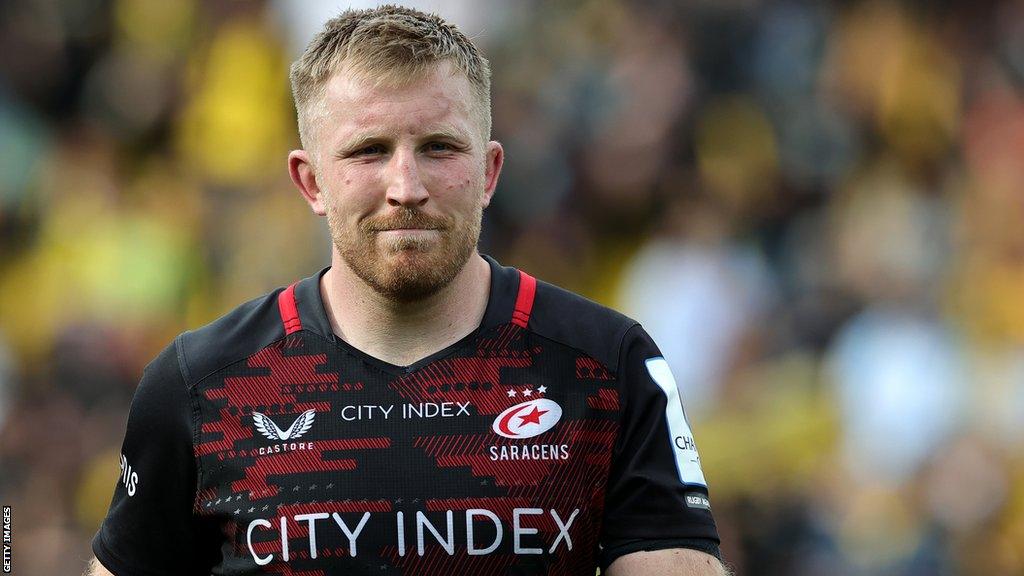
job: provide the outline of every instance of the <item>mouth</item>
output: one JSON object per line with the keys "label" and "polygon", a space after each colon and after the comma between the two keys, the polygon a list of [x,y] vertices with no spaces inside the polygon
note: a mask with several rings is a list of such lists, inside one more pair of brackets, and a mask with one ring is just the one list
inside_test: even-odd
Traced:
{"label": "mouth", "polygon": [[376,232],[377,236],[383,239],[398,241],[408,240],[413,241],[423,241],[435,238],[441,233],[438,229],[428,228],[394,228],[380,230]]}
{"label": "mouth", "polygon": [[360,227],[368,233],[378,235],[427,235],[433,232],[442,232],[447,226],[446,219],[439,216],[432,216],[416,211],[410,211],[406,210],[391,214],[372,216],[360,223]]}

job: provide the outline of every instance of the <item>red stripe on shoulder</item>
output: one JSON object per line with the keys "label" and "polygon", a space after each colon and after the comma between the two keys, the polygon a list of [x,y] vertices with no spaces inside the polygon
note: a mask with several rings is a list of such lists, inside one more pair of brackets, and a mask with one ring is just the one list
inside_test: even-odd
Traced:
{"label": "red stripe on shoulder", "polygon": [[286,335],[303,329],[298,312],[294,294],[296,283],[294,283],[280,293],[278,299],[279,308]]}
{"label": "red stripe on shoulder", "polygon": [[512,316],[512,323],[524,328],[526,328],[531,314],[536,290],[536,279],[528,274],[520,270],[519,273],[520,278],[519,287],[514,310]]}

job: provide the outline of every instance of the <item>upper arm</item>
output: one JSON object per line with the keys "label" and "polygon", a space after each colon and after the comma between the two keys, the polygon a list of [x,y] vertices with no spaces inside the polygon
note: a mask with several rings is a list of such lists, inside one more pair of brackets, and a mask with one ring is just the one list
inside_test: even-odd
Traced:
{"label": "upper arm", "polygon": [[119,576],[132,574],[173,575],[207,573],[217,550],[217,539],[203,538],[209,534],[193,512],[198,475],[193,450],[192,404],[178,363],[177,346],[173,342],[146,368],[132,400],[121,449],[120,470],[111,470],[114,488],[109,510],[92,542],[92,552],[106,567]]}
{"label": "upper arm", "polygon": [[642,576],[652,574],[668,576],[727,576],[728,572],[718,559],[706,553],[690,549],[665,549],[652,551],[640,551],[624,555],[613,562],[607,569],[606,576]]}
{"label": "upper arm", "polygon": [[603,567],[639,550],[694,548],[718,556],[719,539],[695,442],[673,378],[656,345],[640,326],[636,325],[627,332],[622,345],[618,369],[622,413],[620,431],[614,450],[605,501],[606,505],[601,538]]}

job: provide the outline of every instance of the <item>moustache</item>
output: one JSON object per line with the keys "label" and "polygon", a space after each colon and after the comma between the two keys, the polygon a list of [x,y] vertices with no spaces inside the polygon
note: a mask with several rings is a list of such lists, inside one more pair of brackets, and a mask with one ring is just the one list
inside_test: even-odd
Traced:
{"label": "moustache", "polygon": [[398,211],[365,219],[360,226],[364,232],[377,232],[389,230],[403,229],[445,230],[450,226],[449,218],[438,216],[430,216],[417,209],[402,208]]}

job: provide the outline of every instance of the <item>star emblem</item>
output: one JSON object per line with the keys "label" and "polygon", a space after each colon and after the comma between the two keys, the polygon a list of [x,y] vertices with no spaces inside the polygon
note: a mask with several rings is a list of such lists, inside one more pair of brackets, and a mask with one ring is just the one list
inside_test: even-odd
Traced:
{"label": "star emblem", "polygon": [[507,393],[509,397],[514,397],[516,394],[515,390],[510,389]]}
{"label": "star emblem", "polygon": [[540,410],[538,407],[534,406],[533,411],[528,414],[524,416],[520,416],[521,423],[520,426],[524,426],[527,424],[540,424],[540,417],[545,414],[549,412],[548,410]]}
{"label": "star emblem", "polygon": [[531,396],[532,394],[532,389],[527,388],[523,393],[524,396]]}
{"label": "star emblem", "polygon": [[537,388],[537,392],[542,393],[542,394],[546,392],[547,388],[543,385]]}

